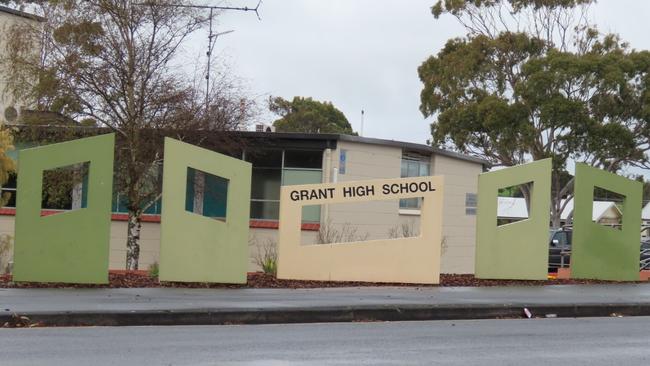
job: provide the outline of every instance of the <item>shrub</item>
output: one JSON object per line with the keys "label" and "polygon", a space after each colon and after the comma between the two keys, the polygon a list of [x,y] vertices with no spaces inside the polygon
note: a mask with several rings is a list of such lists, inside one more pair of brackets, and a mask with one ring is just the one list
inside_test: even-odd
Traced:
{"label": "shrub", "polygon": [[388,238],[392,239],[403,238],[407,238],[414,237],[419,235],[419,230],[415,226],[413,219],[408,221],[397,225],[393,227],[388,230]]}
{"label": "shrub", "polygon": [[158,278],[159,274],[159,266],[158,262],[154,262],[154,263],[150,265],[148,269],[148,273],[151,278]]}
{"label": "shrub", "polygon": [[361,234],[358,233],[358,228],[353,226],[347,222],[336,226],[330,219],[321,224],[316,240],[317,244],[341,243],[350,242],[366,241],[369,237],[369,233]]}
{"label": "shrub", "polygon": [[254,263],[261,267],[264,273],[273,275],[274,277],[277,273],[277,242],[271,238],[267,238],[262,245],[257,245],[258,242],[256,237],[252,237],[249,241],[249,245],[254,246],[254,258],[253,256]]}

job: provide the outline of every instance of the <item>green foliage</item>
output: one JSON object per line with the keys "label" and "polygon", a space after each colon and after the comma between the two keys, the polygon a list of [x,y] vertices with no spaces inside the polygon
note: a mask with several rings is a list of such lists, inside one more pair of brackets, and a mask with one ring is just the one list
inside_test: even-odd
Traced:
{"label": "green foliage", "polygon": [[432,14],[437,18],[446,13],[457,15],[465,11],[470,7],[485,8],[497,7],[506,1],[510,5],[515,12],[518,12],[527,9],[539,10],[544,8],[548,8],[552,9],[557,8],[572,8],[581,5],[594,3],[596,0],[505,0],[507,1],[499,0],[438,0],[435,5],[431,8]]}
{"label": "green foliage", "polygon": [[[0,125],[0,187],[9,181],[10,176],[16,169],[15,163],[7,154],[7,152],[14,149],[13,142],[13,137],[10,130],[4,126]],[[5,205],[11,199],[10,193],[5,193],[0,198],[0,207]]]}
{"label": "green foliage", "polygon": [[426,116],[438,115],[431,127],[434,145],[452,144],[460,150],[476,152],[498,164],[513,165],[525,162],[530,156],[535,160],[553,156],[556,168],[563,167],[567,159],[587,156],[605,168],[615,170],[628,162],[645,163],[649,137],[647,123],[649,116],[646,94],[649,79],[646,74],[650,66],[650,52],[629,50],[617,42],[607,44],[611,39],[595,43],[590,52],[582,55],[559,51],[545,46],[543,42],[523,34],[504,33],[494,40],[484,36],[450,40],[437,56],[432,56],[419,67],[419,75],[424,85],[421,95],[421,111]]}
{"label": "green foliage", "polygon": [[72,209],[74,191],[79,190],[80,196],[77,198],[81,199],[82,186],[84,179],[87,179],[89,170],[89,164],[83,163],[44,171],[43,172],[42,207],[50,209]]}
{"label": "green foliage", "polygon": [[277,242],[272,239],[267,239],[262,243],[260,244],[255,236],[249,237],[249,244],[253,253],[253,257],[254,263],[260,267],[264,273],[275,276],[277,272]]}
{"label": "green foliage", "polygon": [[275,276],[277,272],[277,260],[273,258],[267,258],[266,260],[262,262],[261,266],[264,273],[269,274]]}
{"label": "green foliage", "polygon": [[344,114],[339,110],[330,102],[322,102],[316,101],[311,98],[297,97],[296,95],[291,102],[280,97],[271,97],[269,103],[269,110],[283,117],[273,122],[277,132],[329,133],[354,134],[351,126]]}
{"label": "green foliage", "polygon": [[[486,158],[496,165],[512,166],[534,160],[553,158],[552,220],[559,222],[562,201],[571,195],[573,181],[566,171],[567,160],[581,161],[611,171],[616,171],[627,165],[649,166],[646,152],[650,150],[650,105],[648,96],[650,52],[631,49],[615,35],[601,35],[574,12],[574,7],[588,6],[593,0],[487,0],[461,1],[448,0],[437,2],[432,11],[436,17],[448,13],[456,17],[468,30],[467,37],[450,39],[438,54],[430,57],[419,67],[418,72],[423,85],[420,108],[425,117],[436,117],[431,128],[433,145],[449,147]],[[513,18],[499,22],[490,22],[485,19],[499,19],[503,16]]]}
{"label": "green foliage", "polygon": [[517,185],[518,186],[512,186],[504,188],[500,188],[498,192],[498,196],[501,197],[523,197],[523,193],[521,187]]}
{"label": "green foliage", "polygon": [[148,269],[148,273],[149,277],[154,278],[158,278],[159,276],[159,266],[158,262],[154,262],[154,263],[150,265]]}

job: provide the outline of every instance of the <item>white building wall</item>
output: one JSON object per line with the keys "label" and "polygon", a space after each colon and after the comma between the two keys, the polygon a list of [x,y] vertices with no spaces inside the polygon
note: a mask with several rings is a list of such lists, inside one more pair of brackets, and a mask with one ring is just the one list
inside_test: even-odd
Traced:
{"label": "white building wall", "polygon": [[443,225],[443,243],[441,269],[441,273],[474,273],[476,226],[476,216],[466,214],[465,202],[467,193],[478,193],[478,176],[482,171],[482,165],[441,155],[433,156],[432,171],[434,175],[443,175],[445,179],[445,195]]}
{"label": "white building wall", "polygon": [[[440,155],[433,155],[431,159],[431,175],[445,175],[445,194],[443,226],[443,237],[441,273],[474,273],[475,234],[476,216],[466,214],[465,207],[466,193],[477,193],[478,175],[484,170],[481,164]],[[346,174],[338,176],[338,181],[344,182],[357,180],[400,177],[401,171],[402,148],[346,142],[339,142],[337,150],[333,151],[331,165],[338,168],[341,148],[347,150]],[[346,207],[342,205],[330,207],[329,212],[332,221],[338,224],[349,222],[356,224],[362,230],[370,233],[369,239],[376,238],[386,238],[388,230],[395,227],[399,228],[404,223],[412,227],[419,234],[420,220],[419,215],[410,214],[406,211],[399,212],[399,201],[379,201]]]}
{"label": "white building wall", "polygon": [[[147,270],[153,264],[159,262],[160,242],[160,223],[152,222],[142,222],[141,241],[141,248],[139,266],[140,270]],[[111,231],[109,263],[109,268],[114,269],[121,270],[125,269],[126,253],[126,245],[127,223],[124,221],[113,221],[111,225]],[[255,259],[262,248],[268,242],[277,243],[277,235],[278,231],[275,229],[264,229],[252,228],[250,231],[250,260],[249,271],[256,271],[260,270],[259,266],[255,264]],[[0,235],[10,235],[13,239],[14,233],[14,216],[6,215],[0,215]],[[303,231],[304,240],[310,242],[315,242],[317,232],[313,231]]]}
{"label": "white building wall", "polygon": [[[140,260],[139,265],[140,269],[147,269],[154,263],[159,262],[160,244],[160,223],[143,222],[142,226],[141,237]],[[126,250],[127,222],[119,221],[113,221],[111,227],[110,258],[109,269],[125,269]],[[249,271],[257,271],[262,269],[255,262],[255,258],[260,255],[262,249],[269,241],[277,245],[277,239],[278,229],[273,229],[251,228],[249,238],[249,246],[250,250],[249,261]],[[314,241],[317,234],[315,231],[303,231],[304,240],[310,242]]]}
{"label": "white building wall", "polygon": [[[345,182],[400,177],[402,150],[399,148],[351,142],[340,141],[331,156],[333,169],[338,172],[341,163],[340,158],[341,150],[346,150],[345,174],[337,173],[337,182]],[[321,218],[321,225],[327,225],[328,221],[335,228],[341,231],[344,225],[355,228],[358,236],[364,237],[368,240],[388,238],[387,233],[390,228],[399,225],[399,201],[394,199],[389,201],[374,201],[362,203],[330,205],[327,210],[328,214]]]}
{"label": "white building wall", "polygon": [[[0,123],[8,123],[5,119],[5,108],[12,106],[20,113],[20,108],[26,104],[22,101],[16,101],[11,94],[6,89],[7,85],[6,78],[8,72],[3,64],[6,62],[8,54],[7,53],[7,41],[8,37],[4,36],[0,36]],[[39,22],[34,20],[0,11],[0,34],[5,35],[10,34],[10,30],[17,25],[24,25],[31,28],[39,26]],[[37,57],[40,51],[35,45],[34,50],[34,56]]]}

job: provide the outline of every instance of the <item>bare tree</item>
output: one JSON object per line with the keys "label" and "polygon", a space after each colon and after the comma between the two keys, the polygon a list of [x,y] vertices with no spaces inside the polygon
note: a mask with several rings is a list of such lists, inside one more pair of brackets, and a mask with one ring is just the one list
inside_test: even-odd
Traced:
{"label": "bare tree", "polygon": [[222,142],[227,138],[218,132],[239,129],[248,122],[254,113],[253,102],[241,94],[242,90],[226,79],[214,83],[206,102],[205,93],[179,65],[178,57],[184,40],[193,32],[207,24],[208,19],[196,8],[180,6],[189,2],[176,0],[147,1],[140,4],[125,0],[66,0],[42,2],[33,9],[48,20],[37,30],[16,29],[14,41],[8,45],[16,51],[25,47],[25,39],[41,46],[38,61],[28,52],[13,52],[6,62],[12,70],[9,86],[15,94],[32,100],[36,110],[54,112],[88,124],[107,128],[117,135],[115,187],[125,199],[128,212],[128,224],[126,269],[138,270],[141,217],[144,211],[160,197],[162,141],[164,135],[184,139],[202,140],[219,135]]}

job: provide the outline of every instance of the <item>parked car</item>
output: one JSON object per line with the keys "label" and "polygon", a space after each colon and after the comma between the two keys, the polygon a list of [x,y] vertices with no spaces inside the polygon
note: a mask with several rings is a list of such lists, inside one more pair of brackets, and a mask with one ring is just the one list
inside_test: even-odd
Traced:
{"label": "parked car", "polygon": [[[565,268],[570,266],[572,238],[572,229],[569,227],[564,227],[560,229],[551,229],[549,233],[549,259],[548,268],[549,272],[557,272],[558,268]],[[640,243],[640,270],[650,270],[650,237],[642,237]],[[649,230],[650,228],[644,228],[644,230]]]}
{"label": "parked car", "polygon": [[560,229],[551,229],[549,237],[549,263],[548,261],[549,272],[557,272],[558,268],[562,268],[569,267],[570,263],[570,259],[572,238],[572,231],[568,228],[562,228]]}

